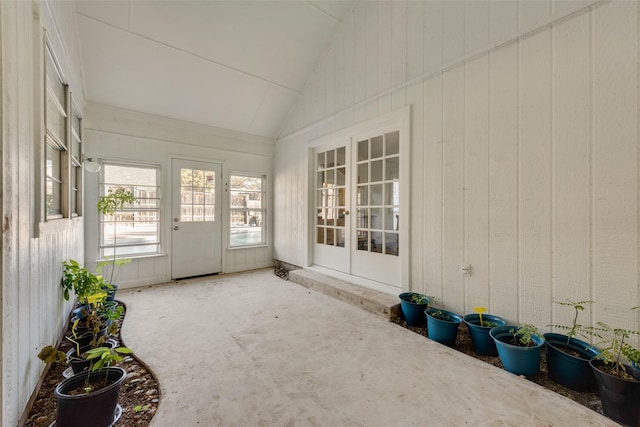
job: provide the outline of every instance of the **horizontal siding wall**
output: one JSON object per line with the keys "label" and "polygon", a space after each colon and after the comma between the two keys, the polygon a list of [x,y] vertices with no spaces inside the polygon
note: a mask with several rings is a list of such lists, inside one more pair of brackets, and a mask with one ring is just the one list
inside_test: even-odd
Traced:
{"label": "horizontal siding wall", "polygon": [[[481,305],[511,321],[532,322],[545,331],[548,324],[569,322],[571,312],[552,303],[553,299],[595,300],[597,304],[580,315],[583,323],[607,322],[622,327],[639,328],[638,314],[627,309],[640,303],[638,276],[639,245],[638,54],[638,2],[594,2],[531,1],[405,2],[359,2],[343,23],[289,118],[278,141],[275,165],[276,205],[275,258],[302,266],[307,260],[308,195],[307,190],[307,142],[401,107],[411,104],[411,280],[404,287],[438,297],[446,307],[464,314]],[[462,276],[460,265],[471,264],[472,276]]]}
{"label": "horizontal siding wall", "polygon": [[35,82],[44,81],[44,76],[39,73],[38,58],[43,61],[44,28],[58,57],[67,82],[74,91],[75,106],[82,112],[83,104],[80,63],[73,2],[61,2],[1,1],[0,5],[1,71],[2,100],[1,105],[2,203],[2,358],[2,406],[0,416],[0,424],[4,426],[17,425],[45,367],[37,357],[38,351],[47,344],[55,344],[61,333],[72,303],[63,301],[60,285],[63,260],[71,258],[83,260],[83,219],[63,220],[41,223],[36,208],[41,189],[38,152],[43,149],[43,134],[39,123],[44,106],[42,87]]}
{"label": "horizontal siding wall", "polygon": [[[88,104],[85,125],[85,151],[88,156],[105,159],[147,162],[160,165],[162,193],[161,232],[162,255],[142,258],[133,258],[131,263],[121,269],[117,284],[124,288],[167,282],[171,280],[171,157],[223,163],[223,181],[227,181],[230,171],[265,174],[268,178],[268,213],[267,217],[269,238],[267,246],[238,249],[227,249],[228,215],[225,210],[228,205],[228,193],[223,191],[223,259],[222,272],[229,273],[273,266],[273,251],[271,243],[271,222],[272,168],[274,146],[271,140],[190,123],[120,109],[104,105]],[[97,211],[91,207],[96,206],[98,195],[98,174],[85,174],[85,203],[87,207],[85,218],[85,258],[88,265],[93,266],[98,258],[98,220]]]}

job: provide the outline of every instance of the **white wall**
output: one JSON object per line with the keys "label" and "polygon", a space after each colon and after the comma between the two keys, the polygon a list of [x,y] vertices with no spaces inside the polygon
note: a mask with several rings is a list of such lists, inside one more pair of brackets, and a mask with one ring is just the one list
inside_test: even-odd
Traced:
{"label": "white wall", "polygon": [[[627,310],[639,304],[638,278],[639,240],[638,58],[639,20],[638,1],[493,1],[359,2],[345,20],[308,83],[277,144],[274,169],[276,194],[275,258],[302,266],[307,248],[307,142],[406,105],[412,105],[411,163],[411,279],[404,287],[439,297],[446,307],[465,314],[482,305],[512,321],[532,322],[545,331],[548,324],[569,322],[569,311],[552,303],[552,299],[596,300],[594,308],[581,314],[583,324],[599,320],[638,329],[638,313]],[[465,278],[460,272],[460,264],[472,264],[473,275]]]}
{"label": "white wall", "polygon": [[[133,258],[132,263],[122,268],[117,283],[124,288],[165,282],[171,280],[171,244],[170,240],[171,214],[171,158],[175,157],[223,163],[223,181],[228,182],[229,171],[266,174],[270,188],[268,192],[268,204],[271,198],[272,168],[274,145],[271,140],[191,123],[174,120],[97,104],[87,104],[85,124],[85,153],[89,156],[103,159],[141,161],[160,165],[162,193],[161,234],[163,256]],[[273,209],[268,205],[268,245],[243,249],[228,249],[228,193],[224,192],[223,200],[223,272],[226,273],[273,266],[271,221]],[[98,219],[96,210],[92,208],[97,203],[98,191],[98,174],[85,174],[85,257],[88,265],[99,259],[98,246]]]}
{"label": "white wall", "polygon": [[41,170],[44,135],[42,122],[44,77],[41,73],[43,61],[44,28],[59,59],[65,78],[73,91],[77,107],[82,111],[83,105],[82,80],[74,10],[72,2],[1,1],[0,6],[0,26],[1,118],[0,144],[2,155],[1,213],[2,223],[1,271],[2,287],[2,346],[1,383],[2,409],[0,413],[0,425],[16,426],[45,366],[37,357],[38,352],[45,344],[54,344],[60,336],[71,302],[64,303],[60,286],[62,261],[71,257],[83,261],[82,218],[42,223],[40,212]]}

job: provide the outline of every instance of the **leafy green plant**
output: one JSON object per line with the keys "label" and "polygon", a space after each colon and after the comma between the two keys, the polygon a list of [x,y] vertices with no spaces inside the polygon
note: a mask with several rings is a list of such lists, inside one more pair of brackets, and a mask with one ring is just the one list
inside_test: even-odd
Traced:
{"label": "leafy green plant", "polygon": [[[630,377],[626,372],[624,365],[629,363],[637,365],[640,361],[640,350],[629,343],[631,336],[640,336],[640,331],[621,328],[612,327],[603,322],[597,322],[597,326],[582,329],[587,333],[598,340],[597,345],[601,352],[595,358],[603,360],[605,364],[611,367],[613,374],[620,378],[628,378]],[[634,307],[630,310],[635,310],[640,307]]]}
{"label": "leafy green plant", "polygon": [[538,331],[537,327],[531,324],[524,324],[518,327],[510,329],[509,332],[512,336],[513,342],[517,345],[526,347],[530,347],[535,346],[534,336],[539,338],[544,339],[542,335]]}
{"label": "leafy green plant", "polygon": [[106,298],[103,288],[105,284],[100,276],[93,275],[76,261],[71,259],[63,262],[63,274],[61,284],[63,288],[63,296],[65,300],[69,300],[71,290],[75,294],[81,304],[89,304],[92,299],[100,299],[103,294]]}
{"label": "leafy green plant", "polygon": [[569,344],[571,338],[577,335],[586,336],[584,335],[589,335],[588,332],[583,325],[576,323],[580,312],[584,310],[587,304],[592,304],[594,301],[588,300],[575,302],[568,299],[564,301],[560,301],[554,300],[553,302],[559,305],[572,307],[574,311],[574,315],[572,321],[571,326],[563,325],[546,325],[552,327],[566,331],[567,339],[566,343]]}
{"label": "leafy green plant", "polygon": [[424,295],[417,293],[411,293],[411,302],[415,304],[428,304],[430,299],[430,298]]}
{"label": "leafy green plant", "polygon": [[[115,215],[117,211],[123,210],[125,206],[133,204],[135,200],[134,192],[119,186],[118,188],[109,190],[108,193],[100,198],[96,206],[99,213],[105,216]],[[105,267],[110,266],[110,270],[108,283],[112,284],[116,269],[125,265],[132,261],[127,258],[117,258],[116,254],[117,242],[117,235],[114,227],[114,233],[113,256],[105,257],[105,259],[97,264],[96,271],[101,272]]]}
{"label": "leafy green plant", "polygon": [[428,312],[428,315],[432,316],[434,318],[441,320],[447,321],[451,320],[449,315],[442,310],[436,310]]}

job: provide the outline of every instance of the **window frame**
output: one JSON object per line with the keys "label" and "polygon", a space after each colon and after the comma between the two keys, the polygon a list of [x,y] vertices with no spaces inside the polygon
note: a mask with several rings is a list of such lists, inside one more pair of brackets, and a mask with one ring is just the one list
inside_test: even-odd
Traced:
{"label": "window frame", "polygon": [[[60,67],[60,63],[48,38],[45,36],[44,67],[43,79],[44,89],[43,112],[45,133],[44,131],[43,152],[44,156],[42,161],[44,190],[43,195],[44,221],[49,222],[71,217],[70,194],[70,181],[71,159],[69,148],[71,141],[71,94],[69,86]],[[63,135],[57,136],[49,126],[48,120],[49,116],[48,106],[51,101],[63,118],[64,128]],[[54,185],[59,185],[59,192],[58,199],[59,213],[50,213],[47,200],[50,194],[47,189],[49,181]],[[53,89],[47,82],[49,78],[49,67],[54,67],[51,71],[57,78],[63,90],[64,100],[59,100]],[[54,150],[53,154],[59,157],[59,172],[54,175],[49,175],[47,166],[49,150]],[[54,192],[50,193],[55,196]]]}
{"label": "window frame", "polygon": [[[153,243],[137,244],[133,245],[129,244],[119,244],[116,240],[116,245],[106,245],[104,242],[104,215],[98,212],[97,219],[97,226],[98,230],[97,241],[97,251],[99,260],[104,260],[113,256],[114,248],[136,247],[149,246],[157,246],[155,251],[135,253],[117,254],[115,258],[142,258],[162,255],[163,234],[162,229],[162,221],[164,208],[163,204],[162,177],[162,169],[160,164],[154,163],[135,161],[125,161],[105,159],[97,159],[101,166],[98,178],[98,197],[104,196],[107,190],[107,186],[135,187],[139,185],[143,187],[148,187],[147,185],[124,183],[105,183],[105,170],[110,166],[115,166],[155,170],[155,179],[156,197],[149,197],[145,199],[157,200],[155,208],[146,207],[142,208],[139,207],[127,208],[123,211],[151,211],[157,213],[157,230],[156,239]],[[120,221],[123,222],[132,222],[130,221]]]}
{"label": "window frame", "polygon": [[[268,199],[269,195],[268,188],[268,177],[266,173],[236,171],[229,171],[228,198],[228,225],[229,229],[228,234],[228,249],[240,249],[256,247],[263,247],[268,245]],[[252,211],[260,211],[262,218],[261,226],[262,230],[261,235],[262,238],[260,242],[243,244],[233,244],[231,235],[234,228],[232,221],[234,212],[249,212]],[[232,193],[234,190],[232,184],[232,177],[261,178],[261,204],[260,208],[234,208],[232,201]]]}

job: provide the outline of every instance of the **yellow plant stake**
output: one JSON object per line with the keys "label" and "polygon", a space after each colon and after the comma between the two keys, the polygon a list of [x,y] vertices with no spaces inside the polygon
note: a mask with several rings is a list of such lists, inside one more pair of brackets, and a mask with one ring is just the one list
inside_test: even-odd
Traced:
{"label": "yellow plant stake", "polygon": [[486,312],[488,308],[484,307],[474,307],[474,311],[478,313],[479,315],[480,322],[480,326],[483,326],[482,313]]}

